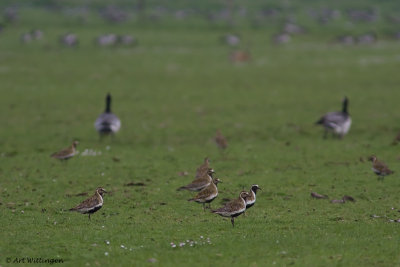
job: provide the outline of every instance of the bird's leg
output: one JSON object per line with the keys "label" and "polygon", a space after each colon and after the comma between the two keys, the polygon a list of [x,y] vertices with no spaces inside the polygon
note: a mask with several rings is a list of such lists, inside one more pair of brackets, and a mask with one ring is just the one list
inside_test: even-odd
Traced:
{"label": "bird's leg", "polygon": [[211,211],[211,203],[209,203],[208,207]]}
{"label": "bird's leg", "polygon": [[234,217],[231,217],[231,221],[233,228],[234,226]]}
{"label": "bird's leg", "polygon": [[89,217],[88,217],[90,221],[90,212],[89,214]]}
{"label": "bird's leg", "polygon": [[206,210],[205,203],[203,203],[203,210],[205,211]]}

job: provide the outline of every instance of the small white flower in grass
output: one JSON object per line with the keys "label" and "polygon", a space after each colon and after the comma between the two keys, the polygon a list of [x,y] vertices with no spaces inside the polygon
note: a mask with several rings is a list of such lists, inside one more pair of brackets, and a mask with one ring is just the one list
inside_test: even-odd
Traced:
{"label": "small white flower in grass", "polygon": [[104,226],[103,224],[102,228],[106,227]]}
{"label": "small white flower in grass", "polygon": [[203,239],[203,236],[200,236],[201,239]]}
{"label": "small white flower in grass", "polygon": [[182,247],[186,245],[185,242],[180,242],[179,246]]}
{"label": "small white flower in grass", "polygon": [[107,252],[105,252],[105,256],[108,256],[110,254]]}
{"label": "small white flower in grass", "polygon": [[21,210],[21,213],[24,214],[24,210]]}
{"label": "small white flower in grass", "polygon": [[58,224],[56,223],[58,222],[54,221],[54,225]]}
{"label": "small white flower in grass", "polygon": [[123,245],[119,246],[122,248],[125,248],[125,246]]}
{"label": "small white flower in grass", "polygon": [[175,248],[176,246],[177,245],[171,242],[170,244],[172,248]]}
{"label": "small white flower in grass", "polygon": [[104,176],[106,174],[102,173],[101,172],[101,176]]}
{"label": "small white flower in grass", "polygon": [[106,150],[110,150],[112,148],[110,146],[106,146]]}
{"label": "small white flower in grass", "polygon": [[111,244],[109,243],[111,242],[107,240],[105,241],[107,245]]}

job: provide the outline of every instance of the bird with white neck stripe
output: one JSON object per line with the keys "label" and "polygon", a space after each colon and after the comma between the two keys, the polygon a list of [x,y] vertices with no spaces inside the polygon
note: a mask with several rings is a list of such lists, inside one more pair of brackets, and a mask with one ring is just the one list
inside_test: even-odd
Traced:
{"label": "bird with white neck stripe", "polygon": [[103,194],[108,192],[101,187],[100,187],[96,189],[95,194],[91,197],[85,200],[75,207],[68,210],[72,211],[76,211],[83,214],[89,214],[89,221],[90,219],[90,215],[102,208],[103,204]]}

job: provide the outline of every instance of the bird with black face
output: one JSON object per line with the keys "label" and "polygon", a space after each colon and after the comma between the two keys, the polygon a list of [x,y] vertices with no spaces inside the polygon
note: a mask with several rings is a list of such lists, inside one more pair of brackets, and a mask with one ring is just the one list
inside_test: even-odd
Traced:
{"label": "bird with black face", "polygon": [[68,210],[72,211],[76,211],[82,214],[88,214],[89,216],[89,221],[90,219],[90,215],[102,208],[103,204],[103,197],[104,193],[108,193],[102,187],[98,187],[95,192],[95,194],[91,197],[85,200],[75,207]]}
{"label": "bird with black face", "polygon": [[249,196],[249,192],[243,191],[239,193],[239,198],[231,200],[222,207],[218,209],[214,210],[212,210],[212,212],[224,217],[230,217],[231,219],[232,226],[234,227],[234,218],[238,217],[240,215],[245,212],[246,208],[246,203],[245,199]]}
{"label": "bird with black face", "polygon": [[383,179],[384,177],[385,176],[394,173],[394,171],[390,170],[388,166],[383,162],[378,160],[376,156],[375,155],[371,155],[368,159],[370,161],[372,161],[372,170],[377,174],[379,179]]}
{"label": "bird with black face", "polygon": [[245,198],[246,204],[246,209],[248,209],[254,205],[256,201],[256,198],[257,190],[261,190],[261,189],[258,185],[254,184],[255,185],[252,185],[249,192],[248,191],[249,196]]}

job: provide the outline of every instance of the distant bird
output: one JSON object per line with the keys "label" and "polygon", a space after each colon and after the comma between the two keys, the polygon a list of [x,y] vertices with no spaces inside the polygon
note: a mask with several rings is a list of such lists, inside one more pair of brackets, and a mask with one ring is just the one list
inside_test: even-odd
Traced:
{"label": "distant bird", "polygon": [[328,199],[328,196],[316,193],[317,192],[311,192],[311,197],[318,199]]}
{"label": "distant bird", "polygon": [[279,33],[275,35],[272,38],[273,43],[277,45],[289,43],[291,40],[291,35],[288,33]]}
{"label": "distant bird", "polygon": [[225,34],[225,35],[221,37],[221,41],[226,44],[233,47],[234,46],[238,46],[240,44],[241,40],[241,39],[238,35],[232,34]]}
{"label": "distant bird", "polygon": [[212,210],[212,212],[224,217],[231,217],[231,221],[233,228],[234,226],[234,218],[245,212],[246,208],[246,203],[245,199],[249,196],[249,192],[243,191],[239,194],[239,198],[232,200],[224,205],[224,206],[216,210]]}
{"label": "distant bird", "polygon": [[251,55],[249,51],[243,50],[237,50],[230,53],[229,58],[232,63],[236,63],[247,62],[251,60]]}
{"label": "distant bird", "polygon": [[122,35],[118,36],[118,43],[122,45],[129,46],[134,46],[138,44],[138,41],[134,36],[130,35]]}
{"label": "distant bird", "polygon": [[100,35],[95,39],[95,43],[100,46],[105,47],[112,46],[117,44],[118,38],[116,34],[115,34],[109,33],[111,34],[104,34]]}
{"label": "distant bird", "polygon": [[211,203],[218,195],[218,191],[217,184],[221,182],[222,181],[217,178],[214,178],[212,183],[211,183],[206,187],[199,192],[194,198],[187,200],[190,201],[194,201],[198,203],[202,203],[204,211],[205,211],[205,204],[207,203],[209,204],[209,208],[211,208]]}
{"label": "distant bird", "polygon": [[208,172],[210,167],[209,166],[209,159],[207,156],[204,160],[204,163],[199,166],[196,171],[196,175],[195,178],[199,178],[204,176]]}
{"label": "distant bird", "polygon": [[390,170],[387,165],[383,162],[378,160],[376,156],[374,155],[371,156],[367,159],[371,161],[372,161],[372,170],[378,175],[381,180],[382,178],[383,180],[384,176],[394,173],[394,171]]}
{"label": "distant bird", "polygon": [[349,130],[352,122],[351,118],[348,112],[348,102],[349,102],[347,97],[345,97],[343,101],[343,107],[341,112],[330,112],[326,114],[317,121],[316,124],[322,124],[325,129],[324,138],[328,137],[327,136],[328,131],[330,131],[334,134],[338,135],[341,138],[348,133]]}
{"label": "distant bird", "polygon": [[227,148],[228,144],[227,140],[226,139],[222,134],[220,130],[217,130],[216,133],[216,135],[214,139],[215,142],[218,147],[219,148],[223,150]]}
{"label": "distant bird", "polygon": [[254,184],[255,185],[252,185],[249,192],[248,191],[249,196],[245,198],[246,204],[246,209],[248,209],[254,205],[256,201],[256,198],[257,190],[261,190],[261,189],[258,185]]}
{"label": "distant bird", "polygon": [[106,100],[106,108],[104,112],[96,119],[95,123],[95,127],[98,132],[99,132],[100,136],[111,134],[114,134],[120,130],[121,124],[120,120],[116,115],[111,112],[111,95],[107,93]]}
{"label": "distant bird", "polygon": [[210,168],[209,168],[207,173],[205,174],[201,177],[197,178],[194,180],[189,184],[185,186],[183,186],[177,189],[178,191],[180,190],[199,191],[209,186],[212,181],[213,177],[211,176],[214,174],[214,170]]}
{"label": "distant bird", "polygon": [[392,144],[395,145],[400,142],[400,132],[399,132],[393,141]]}
{"label": "distant bird", "polygon": [[79,212],[83,214],[89,214],[89,221],[90,219],[90,215],[102,208],[103,204],[103,194],[108,192],[106,192],[102,187],[100,187],[96,189],[95,194],[91,197],[85,200],[75,207],[68,210],[72,211],[76,211]]}
{"label": "distant bird", "polygon": [[51,157],[54,158],[62,160],[67,160],[74,156],[76,152],[76,148],[79,143],[78,141],[74,141],[71,146],[60,151],[52,154]]}
{"label": "distant bird", "polygon": [[72,47],[76,47],[79,43],[78,38],[75,34],[71,33],[69,33],[62,35],[60,38],[60,43],[65,46]]}

